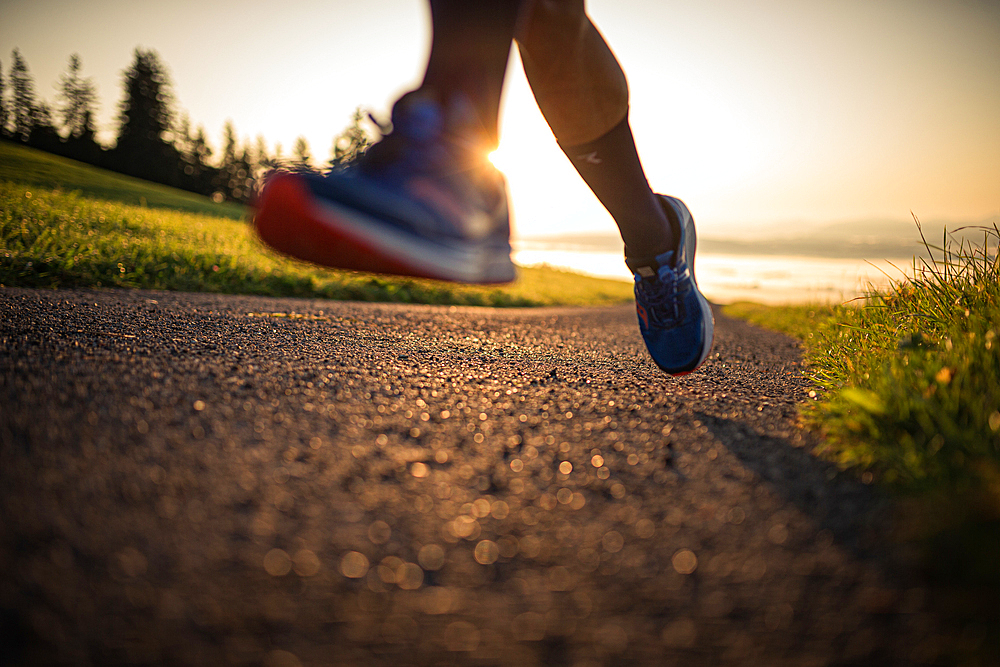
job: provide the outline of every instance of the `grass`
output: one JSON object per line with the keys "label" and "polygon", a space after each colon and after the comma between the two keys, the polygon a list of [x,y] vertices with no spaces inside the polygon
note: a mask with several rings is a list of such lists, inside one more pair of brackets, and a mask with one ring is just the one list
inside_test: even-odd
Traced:
{"label": "grass", "polygon": [[945,578],[1000,586],[1000,424],[1000,259],[997,252],[1000,229],[982,229],[982,243],[957,242],[946,235],[940,247],[927,243],[930,260],[914,260],[914,278],[899,280],[887,289],[871,292],[859,303],[844,306],[771,308],[752,304],[733,304],[726,312],[798,337],[804,343],[806,363],[821,390],[818,399],[803,408],[803,421],[825,436],[818,453],[869,481],[875,481],[901,499],[900,537],[922,543],[936,573]]}
{"label": "grass", "polygon": [[864,307],[844,310],[845,319],[818,342],[825,361],[817,370],[817,380],[835,392],[815,410],[814,420],[825,424],[829,451],[842,465],[866,469],[889,485],[917,492],[944,486],[959,489],[1000,476],[1000,339],[1000,266],[995,249],[998,231],[988,230],[981,246],[961,244],[956,248],[947,242],[936,250],[941,256],[916,268],[916,277],[869,296]]}
{"label": "grass", "polygon": [[9,142],[0,142],[0,285],[46,287],[121,287],[397,302],[497,306],[604,305],[630,302],[631,285],[545,268],[520,268],[516,282],[503,286],[474,286],[322,269],[290,260],[266,249],[255,239],[247,223],[250,211],[241,205],[214,202],[202,196],[124,176]]}
{"label": "grass", "polygon": [[120,287],[396,302],[496,306],[602,305],[628,302],[631,298],[631,285],[545,268],[520,268],[518,280],[505,286],[474,286],[328,270],[287,259],[262,247],[245,221],[175,210],[143,207],[10,182],[0,184],[0,285],[42,287]]}
{"label": "grass", "polygon": [[812,341],[823,327],[828,326],[838,315],[843,317],[846,306],[818,305],[789,305],[777,307],[748,302],[737,302],[724,306],[723,311],[729,316],[745,320],[763,327],[792,336],[806,343]]}
{"label": "grass", "polygon": [[245,206],[228,202],[216,203],[206,197],[123,175],[7,141],[0,141],[0,182],[12,182],[52,190],[77,192],[86,197],[152,208],[163,208],[237,220],[249,217]]}

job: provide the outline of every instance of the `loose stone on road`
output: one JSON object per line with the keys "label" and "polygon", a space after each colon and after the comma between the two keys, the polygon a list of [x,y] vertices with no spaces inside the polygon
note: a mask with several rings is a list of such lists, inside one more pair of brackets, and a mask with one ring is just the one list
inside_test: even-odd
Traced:
{"label": "loose stone on road", "polygon": [[884,507],[872,490],[810,456],[811,437],[797,426],[796,407],[810,391],[794,341],[718,315],[715,351],[701,370],[677,380],[664,375],[648,360],[630,308],[498,310],[130,291],[46,291],[2,289],[0,297],[0,615],[13,664],[399,665],[830,664],[908,664],[934,661],[942,641],[919,582],[888,559]]}

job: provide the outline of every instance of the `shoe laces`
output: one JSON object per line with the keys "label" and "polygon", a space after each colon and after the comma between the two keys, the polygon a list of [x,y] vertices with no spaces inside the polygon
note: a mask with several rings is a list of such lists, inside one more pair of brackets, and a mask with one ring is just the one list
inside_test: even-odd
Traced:
{"label": "shoe laces", "polygon": [[381,123],[369,114],[381,137],[357,160],[363,171],[393,172],[398,169],[403,173],[437,173],[444,175],[471,168],[476,169],[488,164],[480,138],[479,121],[471,104],[459,97],[444,105],[414,91],[403,96],[394,104],[390,123]]}
{"label": "shoe laces", "polygon": [[413,136],[410,132],[406,122],[397,121],[390,127],[382,125],[377,126],[381,135],[378,141],[374,143],[357,159],[356,164],[365,172],[393,172],[398,170],[402,173],[411,173],[415,171],[428,171],[445,159],[445,155],[439,155],[441,149],[431,141]]}
{"label": "shoe laces", "polygon": [[686,291],[685,285],[676,271],[667,266],[659,268],[655,276],[641,279],[635,285],[648,315],[651,321],[661,327],[668,328],[683,320],[683,296]]}

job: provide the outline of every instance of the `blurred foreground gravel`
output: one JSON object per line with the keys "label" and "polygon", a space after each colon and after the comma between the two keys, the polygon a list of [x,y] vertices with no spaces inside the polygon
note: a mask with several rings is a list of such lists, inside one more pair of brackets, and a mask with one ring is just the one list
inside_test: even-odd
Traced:
{"label": "blurred foreground gravel", "polygon": [[920,579],[897,558],[886,534],[887,509],[874,492],[807,454],[813,441],[796,426],[796,403],[809,399],[794,341],[719,316],[714,354],[700,371],[679,380],[662,375],[646,357],[631,308],[512,310],[387,305],[131,291],[45,291],[1,289],[0,294],[0,611],[3,664],[366,665],[846,665],[934,663],[958,640],[940,627]]}

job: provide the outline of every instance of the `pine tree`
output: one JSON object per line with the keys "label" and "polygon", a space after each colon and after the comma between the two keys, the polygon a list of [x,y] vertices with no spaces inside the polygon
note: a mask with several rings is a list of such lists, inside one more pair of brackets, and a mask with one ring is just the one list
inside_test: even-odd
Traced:
{"label": "pine tree", "polygon": [[33,106],[31,118],[31,129],[28,140],[29,144],[41,150],[49,152],[60,152],[61,140],[53,121],[51,111],[47,103],[43,101]]}
{"label": "pine tree", "polygon": [[16,47],[12,53],[12,66],[10,76],[10,82],[12,93],[11,115],[12,119],[11,136],[18,141],[25,142],[29,140],[32,130],[36,104],[34,90],[34,85],[26,64],[19,51]]}
{"label": "pine tree", "polygon": [[253,176],[256,181],[261,181],[266,173],[274,166],[272,159],[269,155],[267,144],[264,136],[259,134],[256,138],[256,149],[254,154],[253,171],[252,169]]}
{"label": "pine tree", "polygon": [[196,191],[195,180],[196,165],[193,148],[194,138],[191,133],[190,119],[187,113],[183,113],[179,124],[174,133],[174,147],[181,158],[182,180],[183,188]]}
{"label": "pine tree", "polygon": [[[190,118],[186,112],[181,114],[181,119],[174,134],[174,145],[184,162],[190,165],[190,158],[193,141],[191,133]],[[184,169],[185,173],[191,174],[190,168],[187,165]]]}
{"label": "pine tree", "polygon": [[351,125],[344,129],[342,133],[334,138],[331,153],[331,158],[328,164],[333,169],[343,166],[365,152],[372,142],[368,133],[361,124],[369,115],[359,107],[353,113]]}
{"label": "pine tree", "polygon": [[0,62],[0,137],[6,137],[8,133],[7,128],[7,115],[8,109],[6,99],[6,89],[3,71],[2,62]]}
{"label": "pine tree", "polygon": [[69,60],[68,71],[62,75],[59,88],[62,105],[60,109],[66,139],[80,139],[88,130],[86,123],[88,113],[92,120],[97,97],[95,86],[91,78],[84,79],[80,77],[81,63],[80,55],[72,54]]}
{"label": "pine tree", "polygon": [[205,139],[203,127],[199,127],[196,134],[192,134],[190,119],[188,115],[184,113],[178,126],[174,133],[174,146],[180,156],[183,175],[181,179],[181,187],[191,191],[206,194],[212,194],[212,182],[216,173],[208,166],[207,161],[211,154],[210,150]]}
{"label": "pine tree", "polygon": [[227,120],[223,129],[222,152],[220,157],[217,189],[228,199],[240,199],[236,193],[239,189],[238,176],[237,137],[235,129],[231,120]]}
{"label": "pine tree", "polygon": [[217,176],[217,171],[208,164],[213,152],[207,142],[204,127],[199,126],[191,144],[191,151],[188,159],[193,168],[193,190],[202,194],[209,195],[213,193],[213,183]]}
{"label": "pine tree", "polygon": [[166,138],[172,128],[174,116],[169,77],[165,67],[154,51],[136,48],[133,63],[124,73],[124,97],[120,105],[119,122],[120,128],[113,158],[114,167],[124,173],[159,182],[174,185],[179,183],[181,173],[180,160],[175,148]]}
{"label": "pine tree", "polygon": [[66,148],[68,156],[91,164],[100,164],[102,160],[102,148],[96,139],[96,130],[91,109],[86,109],[83,114],[81,135],[76,139],[70,139]]}
{"label": "pine tree", "polygon": [[273,155],[270,160],[271,167],[275,169],[287,169],[288,165],[286,160],[283,155],[283,148],[280,142],[275,143],[274,155]]}
{"label": "pine tree", "polygon": [[234,126],[232,120],[227,120],[224,126],[223,131],[222,153],[220,163],[220,168],[228,173],[232,170],[236,162],[237,138]]}
{"label": "pine tree", "polygon": [[67,72],[60,77],[59,94],[61,105],[59,111],[63,127],[63,144],[60,149],[61,153],[69,157],[89,163],[99,163],[101,156],[101,147],[97,144],[94,123],[95,108],[97,99],[96,88],[91,78],[81,78],[80,73],[82,65],[80,58],[76,53],[70,56]]}
{"label": "pine tree", "polygon": [[240,201],[246,202],[250,201],[254,192],[255,184],[253,176],[253,164],[255,160],[253,149],[248,140],[244,142],[237,160],[237,169],[236,176],[238,192],[234,191],[234,198]]}
{"label": "pine tree", "polygon": [[294,160],[292,166],[295,169],[301,171],[312,171],[311,156],[310,148],[308,143],[304,136],[299,136],[296,140],[293,151]]}
{"label": "pine tree", "polygon": [[119,145],[137,142],[149,144],[163,142],[164,135],[171,127],[173,119],[172,100],[169,78],[165,68],[154,51],[147,51],[137,48],[134,53],[135,59],[131,67],[124,72],[125,96],[120,106],[119,120],[120,126]]}
{"label": "pine tree", "polygon": [[199,127],[193,143],[192,150],[196,163],[203,166],[207,165],[212,153],[211,147],[208,145],[203,125]]}

